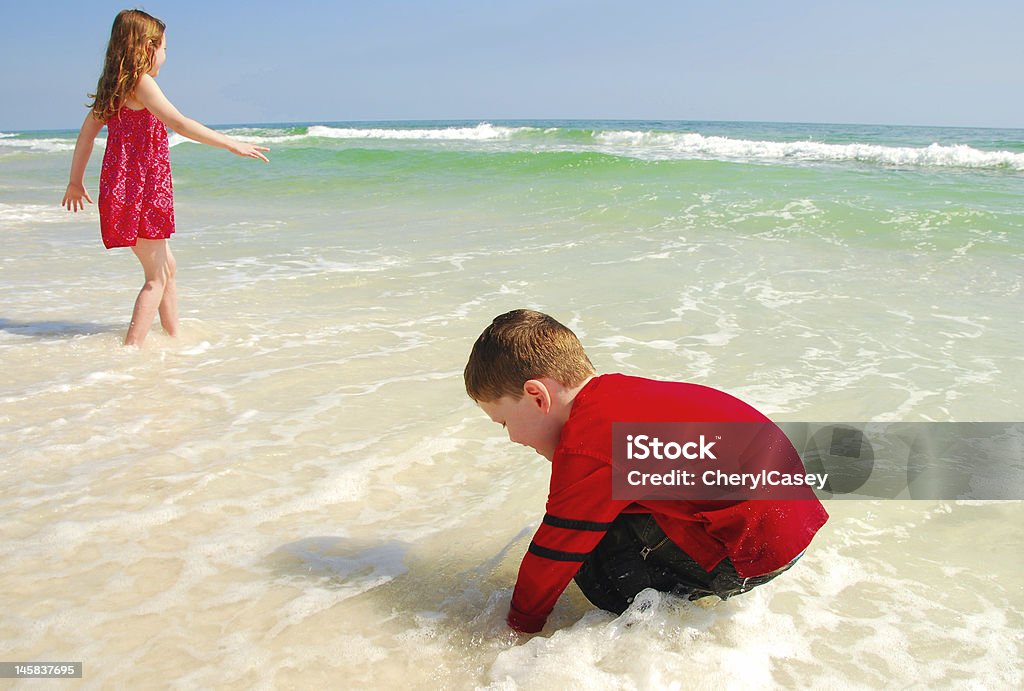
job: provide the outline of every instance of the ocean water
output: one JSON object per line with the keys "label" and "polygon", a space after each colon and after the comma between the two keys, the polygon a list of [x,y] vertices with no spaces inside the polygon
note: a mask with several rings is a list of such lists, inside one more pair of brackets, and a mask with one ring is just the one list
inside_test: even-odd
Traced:
{"label": "ocean water", "polygon": [[[82,661],[84,687],[301,688],[323,683],[358,688],[547,689],[892,688],[1019,688],[1024,681],[1024,508],[1020,502],[829,501],[830,520],[796,568],[762,589],[715,606],[646,593],[621,618],[596,610],[570,585],[541,635],[513,638],[502,624],[519,561],[545,508],[547,461],[509,442],[464,395],[460,373],[472,342],[494,315],[522,306],[546,310],[577,331],[599,370],[704,383],[740,396],[778,420],[1023,421],[1024,131],[782,124],[605,122],[310,123],[225,128],[272,147],[268,166],[172,137],[182,329],[176,340],[155,331],[138,352],[120,346],[142,275],[131,252],[102,250],[95,207],[74,215],[60,208],[76,132],[0,132],[0,451],[0,556],[0,660]],[[102,134],[86,179],[95,199]]]}

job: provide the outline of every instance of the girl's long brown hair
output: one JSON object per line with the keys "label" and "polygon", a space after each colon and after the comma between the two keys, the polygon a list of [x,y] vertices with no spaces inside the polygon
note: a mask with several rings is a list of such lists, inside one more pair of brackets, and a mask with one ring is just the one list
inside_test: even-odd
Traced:
{"label": "girl's long brown hair", "polygon": [[159,48],[165,29],[165,23],[141,10],[130,9],[121,11],[114,20],[106,53],[104,68],[97,85],[96,93],[88,96],[94,100],[90,107],[95,118],[104,122],[120,109],[124,101],[135,89],[141,77],[151,69],[154,53]]}

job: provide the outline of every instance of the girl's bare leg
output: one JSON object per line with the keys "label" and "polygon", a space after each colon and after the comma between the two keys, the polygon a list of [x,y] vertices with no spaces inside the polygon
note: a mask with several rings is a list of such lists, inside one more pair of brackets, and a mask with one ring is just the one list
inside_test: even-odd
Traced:
{"label": "girl's bare leg", "polygon": [[167,240],[150,240],[139,238],[133,250],[144,268],[145,282],[138,295],[124,344],[138,346],[144,341],[158,311],[164,330],[173,337],[177,331],[177,310],[175,276],[176,265]]}
{"label": "girl's bare leg", "polygon": [[174,258],[168,241],[165,241],[168,271],[161,302],[159,308],[159,313],[161,324],[165,333],[173,338],[177,335],[178,325],[178,311],[176,285],[176,262]]}

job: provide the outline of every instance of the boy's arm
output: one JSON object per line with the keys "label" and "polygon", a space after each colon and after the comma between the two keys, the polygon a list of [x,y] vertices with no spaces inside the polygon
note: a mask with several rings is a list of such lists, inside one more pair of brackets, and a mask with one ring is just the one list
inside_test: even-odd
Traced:
{"label": "boy's arm", "polygon": [[85,206],[83,200],[94,203],[84,186],[84,177],[88,162],[94,147],[94,140],[105,124],[94,117],[91,109],[86,116],[80,131],[73,156],[69,181],[61,205],[71,211],[77,212]]}
{"label": "boy's arm", "polygon": [[521,564],[507,619],[509,626],[520,632],[533,633],[541,630],[556,601],[575,575],[583,562],[602,539],[613,521],[630,502],[611,500],[611,467],[609,462],[586,456],[572,456],[558,460],[559,476],[553,476],[545,517],[537,531]]}
{"label": "boy's arm", "polygon": [[535,535],[527,553],[521,563],[507,618],[508,626],[522,633],[535,633],[542,629],[558,598],[576,574],[583,562],[604,536],[607,529],[593,531],[585,544],[582,539],[576,546],[582,552],[571,552],[567,550],[556,550],[543,546],[550,536],[549,526],[543,523]]}
{"label": "boy's arm", "polygon": [[136,99],[173,131],[197,142],[225,149],[239,156],[256,158],[268,162],[267,158],[262,152],[269,151],[269,148],[239,141],[215,131],[196,121],[181,114],[163,93],[151,75],[144,74],[140,79],[134,93]]}

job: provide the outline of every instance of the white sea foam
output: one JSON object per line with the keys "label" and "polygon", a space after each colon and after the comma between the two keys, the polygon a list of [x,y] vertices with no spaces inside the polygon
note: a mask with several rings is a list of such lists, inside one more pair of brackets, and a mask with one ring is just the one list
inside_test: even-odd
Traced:
{"label": "white sea foam", "polygon": [[[16,151],[27,151],[37,153],[55,153],[73,151],[75,147],[75,140],[63,139],[46,137],[42,138],[14,138],[14,135],[7,135],[0,139],[0,154]],[[96,139],[96,145],[105,146],[105,139]]]}
{"label": "white sea foam", "polygon": [[54,223],[70,222],[75,220],[75,215],[70,213],[65,209],[56,204],[52,205],[28,204],[9,204],[0,202],[0,223],[7,225],[25,224]]}
{"label": "white sea foam", "polygon": [[225,134],[239,139],[246,142],[261,144],[279,144],[287,142],[304,140],[310,138],[309,133],[299,134],[278,134],[266,128],[233,128],[224,130]]}
{"label": "white sea foam", "polygon": [[[38,137],[12,138],[17,135],[8,135],[0,138],[0,155],[9,149],[12,151],[17,150],[38,153],[61,153],[74,151],[76,144],[76,139],[70,138]],[[174,132],[168,132],[169,147],[173,147],[185,142],[192,141]],[[94,146],[100,149],[105,147],[107,141],[105,137],[97,137],[94,141]]]}
{"label": "white sea foam", "polygon": [[649,159],[698,158],[746,161],[751,160],[783,160],[817,162],[858,162],[897,166],[925,166],[967,168],[1001,168],[1024,172],[1024,154],[1005,151],[982,151],[966,145],[945,145],[934,143],[926,147],[897,147],[863,143],[833,144],[810,141],[785,142],[737,139],[718,136],[706,136],[696,133],[679,133],[632,131],[608,131],[596,133],[595,139],[611,153]]}
{"label": "white sea foam", "polygon": [[320,125],[310,126],[308,136],[339,139],[383,139],[406,140],[436,140],[451,141],[455,140],[474,141],[505,140],[517,133],[529,129],[496,126],[485,122],[472,127],[414,128],[341,128]]}
{"label": "white sea foam", "polygon": [[168,144],[169,148],[172,148],[186,142],[190,142],[193,141],[188,138],[174,132],[168,132]]}

